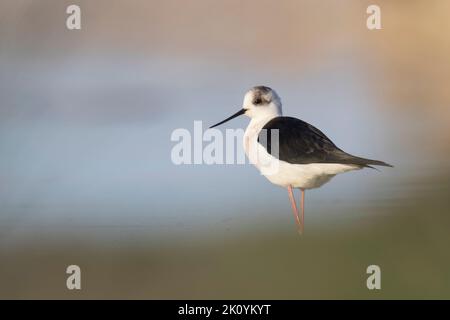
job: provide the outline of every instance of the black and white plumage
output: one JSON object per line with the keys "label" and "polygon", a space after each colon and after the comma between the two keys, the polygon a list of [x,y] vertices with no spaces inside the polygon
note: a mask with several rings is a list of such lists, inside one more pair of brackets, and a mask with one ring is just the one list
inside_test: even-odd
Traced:
{"label": "black and white plumage", "polygon": [[[242,109],[223,121],[211,127],[212,128],[243,114],[249,116],[251,120],[244,134],[244,149],[249,159],[269,181],[277,185],[287,188],[300,234],[303,230],[304,220],[304,195],[306,189],[318,188],[340,173],[375,166],[392,166],[382,161],[367,159],[351,155],[340,149],[321,131],[315,127],[297,118],[287,117],[282,116],[282,107],[281,100],[276,92],[267,86],[257,86],[248,91],[245,96]],[[293,194],[293,188],[301,189],[301,219]]]}
{"label": "black and white plumage", "polygon": [[[271,137],[274,135],[272,130],[278,130],[278,159],[293,164],[330,163],[349,164],[364,167],[370,167],[370,165],[392,166],[382,161],[367,159],[351,155],[338,148],[325,134],[311,124],[296,118],[280,116],[272,119],[264,125],[258,137],[258,142],[264,146],[269,154],[276,156],[272,152],[272,141]],[[261,139],[261,132],[266,136]]]}

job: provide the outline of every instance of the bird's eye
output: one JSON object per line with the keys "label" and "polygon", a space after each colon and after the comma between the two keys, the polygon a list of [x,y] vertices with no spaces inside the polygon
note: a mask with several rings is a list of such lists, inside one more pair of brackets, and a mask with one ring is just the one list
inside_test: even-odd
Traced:
{"label": "bird's eye", "polygon": [[262,103],[262,99],[261,98],[257,98],[254,100],[254,104],[257,105],[261,104]]}

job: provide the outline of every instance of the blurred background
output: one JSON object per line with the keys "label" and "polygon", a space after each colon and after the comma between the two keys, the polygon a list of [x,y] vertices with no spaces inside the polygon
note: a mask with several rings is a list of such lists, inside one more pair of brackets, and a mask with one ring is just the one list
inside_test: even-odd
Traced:
{"label": "blurred background", "polygon": [[[343,299],[450,298],[450,168],[448,157],[450,150],[450,2],[445,0],[376,1],[260,0],[125,1],[101,0],[93,1],[1,0],[0,11],[0,298],[27,298],[262,299],[338,298]],[[202,120],[205,128],[238,110],[245,92],[254,85],[271,85],[282,96],[284,113],[315,124],[340,147],[351,153],[392,163],[396,167],[360,171],[338,176],[322,188],[306,192],[306,235],[298,237],[286,191],[267,182],[252,165],[174,165],[171,161],[171,132],[179,127],[193,131],[193,120]],[[366,267],[374,263],[382,267],[382,290],[370,292],[366,287]],[[67,291],[65,269],[70,264],[82,267],[82,291]],[[382,31],[366,29],[367,8],[371,3],[381,6]],[[66,7],[71,4],[80,5],[82,30],[66,29]],[[249,120],[243,116],[221,128],[244,128]]]}

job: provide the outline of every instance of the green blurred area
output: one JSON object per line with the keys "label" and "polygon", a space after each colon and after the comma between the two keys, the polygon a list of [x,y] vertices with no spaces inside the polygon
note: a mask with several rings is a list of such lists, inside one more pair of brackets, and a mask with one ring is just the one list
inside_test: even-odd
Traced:
{"label": "green blurred area", "polygon": [[[375,206],[360,209],[376,211],[355,228],[314,226],[306,229],[306,234],[302,236],[296,235],[294,222],[287,226],[266,226],[251,228],[237,236],[224,234],[215,237],[179,238],[163,241],[149,240],[138,245],[127,245],[119,241],[100,246],[81,241],[75,242],[41,243],[38,239],[34,245],[28,243],[19,249],[1,252],[0,298],[64,298],[153,299],[411,299],[450,299],[450,253],[448,246],[450,242],[449,185],[447,178],[440,177],[420,182],[424,188],[409,199],[401,201],[394,206]],[[82,272],[82,291],[68,291],[65,286],[65,268],[71,264],[80,265]],[[381,290],[370,291],[366,287],[366,268],[373,263],[381,267]]]}

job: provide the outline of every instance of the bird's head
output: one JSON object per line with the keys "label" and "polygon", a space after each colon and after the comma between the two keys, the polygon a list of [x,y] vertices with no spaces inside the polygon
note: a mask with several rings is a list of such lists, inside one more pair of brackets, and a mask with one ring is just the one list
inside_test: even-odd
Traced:
{"label": "bird's head", "polygon": [[281,100],[277,93],[272,89],[268,87],[264,86],[256,86],[251,89],[246,93],[244,97],[242,109],[228,118],[210,127],[211,128],[215,127],[228,121],[240,115],[244,114],[248,116],[253,119],[266,119],[271,118],[282,115],[282,105]]}

